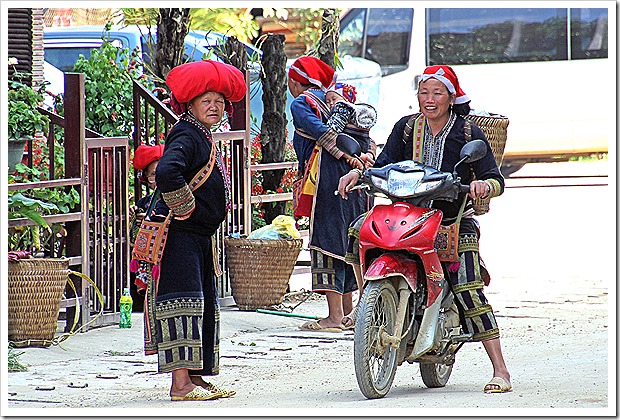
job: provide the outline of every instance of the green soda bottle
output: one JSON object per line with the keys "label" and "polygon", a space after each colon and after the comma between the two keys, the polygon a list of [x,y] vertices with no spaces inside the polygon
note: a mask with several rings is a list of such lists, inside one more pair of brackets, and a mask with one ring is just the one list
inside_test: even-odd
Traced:
{"label": "green soda bottle", "polygon": [[119,328],[132,328],[132,317],[131,319],[133,301],[128,288],[124,288],[123,293],[120,299],[120,317]]}

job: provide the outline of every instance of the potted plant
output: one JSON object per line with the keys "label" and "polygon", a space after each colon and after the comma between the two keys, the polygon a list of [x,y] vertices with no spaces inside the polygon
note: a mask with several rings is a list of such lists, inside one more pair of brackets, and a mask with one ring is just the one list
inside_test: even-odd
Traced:
{"label": "potted plant", "polygon": [[[8,147],[9,171],[13,172],[17,163],[21,162],[25,146],[27,141],[33,139],[37,132],[46,131],[49,123],[48,117],[40,113],[37,108],[44,100],[44,96],[45,84],[37,87],[32,87],[24,83],[24,78],[28,75],[14,70],[13,79],[8,82],[9,89],[8,94]],[[13,57],[9,59],[9,65],[14,67],[19,61]]]}

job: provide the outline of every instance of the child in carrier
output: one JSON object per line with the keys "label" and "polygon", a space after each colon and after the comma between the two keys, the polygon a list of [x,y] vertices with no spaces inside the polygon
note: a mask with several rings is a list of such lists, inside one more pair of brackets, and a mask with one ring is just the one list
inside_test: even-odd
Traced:
{"label": "child in carrier", "polygon": [[[329,108],[332,109],[336,103],[343,103],[351,107],[354,111],[351,117],[345,126],[343,133],[347,134],[362,143],[369,142],[369,147],[368,152],[362,154],[360,157],[367,167],[373,166],[376,155],[376,144],[369,134],[370,129],[376,124],[377,114],[375,108],[368,104],[364,103],[356,103],[357,95],[356,88],[351,85],[338,82],[326,92],[325,101]],[[349,164],[359,167],[357,169],[363,169],[358,161],[354,159]]]}

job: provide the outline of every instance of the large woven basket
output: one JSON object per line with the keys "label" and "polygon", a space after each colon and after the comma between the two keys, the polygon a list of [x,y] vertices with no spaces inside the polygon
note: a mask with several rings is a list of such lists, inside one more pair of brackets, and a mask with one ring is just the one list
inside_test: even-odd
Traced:
{"label": "large woven basket", "polygon": [[41,259],[33,258],[9,262],[8,267],[8,338],[16,347],[37,346],[48,347],[57,329],[57,321],[63,292],[69,277],[69,259]]}
{"label": "large woven basket", "polygon": [[[497,114],[492,114],[489,116],[483,116],[470,114],[466,117],[481,129],[489,142],[498,167],[500,167],[502,162],[507,138],[507,129],[509,122],[507,117]],[[490,198],[481,199],[477,197],[474,201],[474,208],[475,214],[479,215],[487,213],[489,209]]]}
{"label": "large woven basket", "polygon": [[254,310],[260,308],[264,309],[282,303],[294,267],[302,247],[302,239],[280,240],[266,240],[226,237],[225,242],[225,250],[233,297],[240,310]]}

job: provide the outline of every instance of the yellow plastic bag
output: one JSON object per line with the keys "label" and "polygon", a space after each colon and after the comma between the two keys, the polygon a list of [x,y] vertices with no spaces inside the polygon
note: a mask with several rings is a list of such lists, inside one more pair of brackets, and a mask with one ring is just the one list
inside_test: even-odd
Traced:
{"label": "yellow plastic bag", "polygon": [[296,227],[296,223],[293,217],[284,215],[278,215],[271,223],[276,226],[283,227],[288,234],[289,234],[291,238],[296,239],[300,238],[300,233]]}
{"label": "yellow plastic bag", "polygon": [[296,239],[300,238],[300,233],[296,228],[295,221],[291,216],[280,215],[275,218],[270,225],[267,225],[252,232],[248,235],[248,239]]}

